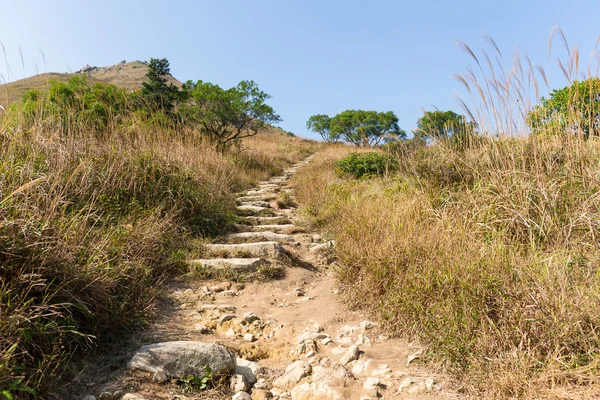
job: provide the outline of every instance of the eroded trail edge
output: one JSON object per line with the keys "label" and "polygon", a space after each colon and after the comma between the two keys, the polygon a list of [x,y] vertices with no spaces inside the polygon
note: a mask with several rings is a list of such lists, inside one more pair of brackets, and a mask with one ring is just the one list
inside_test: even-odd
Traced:
{"label": "eroded trail edge", "polygon": [[[419,362],[422,348],[387,336],[372,322],[344,307],[328,260],[334,243],[299,226],[289,180],[296,170],[311,161],[311,156],[285,171],[282,175],[261,183],[237,199],[241,221],[237,232],[204,247],[202,258],[189,260],[192,270],[211,280],[181,284],[171,288],[169,309],[146,334],[143,345],[128,361],[121,374],[93,387],[97,399],[184,399],[188,398],[251,399],[453,399],[459,397],[445,378],[426,371]],[[206,365],[210,366],[212,377],[220,377],[225,389],[200,391],[201,378],[206,372]],[[266,282],[252,277],[279,277]]]}

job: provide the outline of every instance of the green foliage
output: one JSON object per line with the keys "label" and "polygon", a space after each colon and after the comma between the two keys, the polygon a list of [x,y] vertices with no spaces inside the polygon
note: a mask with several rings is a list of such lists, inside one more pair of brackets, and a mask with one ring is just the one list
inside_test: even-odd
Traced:
{"label": "green foliage", "polygon": [[591,78],[584,81],[575,81],[572,85],[552,91],[548,99],[542,97],[539,104],[533,108],[527,117],[527,121],[533,133],[549,135],[571,133],[581,133],[586,138],[592,135],[597,135],[600,127],[600,78]]}
{"label": "green foliage", "polygon": [[306,128],[311,131],[318,133],[324,141],[332,143],[338,142],[341,138],[337,135],[332,135],[331,129],[331,118],[324,114],[318,114],[310,117],[306,124]]}
{"label": "green foliage", "polygon": [[381,176],[387,173],[394,172],[398,167],[398,163],[394,157],[376,152],[368,152],[366,153],[352,153],[347,157],[338,161],[334,164],[336,171],[340,174],[350,175],[357,179],[364,177]]}
{"label": "green foliage", "polygon": [[347,110],[331,118],[330,131],[330,135],[334,137],[338,137],[357,146],[372,146],[377,145],[390,138],[406,138],[406,132],[398,127],[398,117],[392,111],[382,112],[358,110]]}
{"label": "green foliage", "polygon": [[183,393],[195,393],[207,389],[211,387],[213,376],[212,371],[209,365],[206,365],[204,374],[201,376],[189,375],[182,377],[177,380],[177,384],[181,386]]}
{"label": "green foliage", "polygon": [[265,129],[271,124],[279,122],[282,120],[266,102],[271,96],[260,90],[254,81],[243,81],[233,88],[223,89],[218,85],[201,81],[194,82],[188,81],[184,86],[184,90],[189,92],[190,100],[181,107],[182,117],[186,124],[194,127],[209,137],[211,142],[221,145],[225,145],[233,141],[246,137],[252,136]]}
{"label": "green foliage", "polygon": [[453,137],[465,137],[473,133],[475,126],[473,123],[467,122],[465,117],[452,111],[425,111],[423,117],[419,118],[417,122],[418,129],[414,132],[416,136],[423,138],[446,139]]}
{"label": "green foliage", "polygon": [[178,100],[182,99],[184,95],[173,83],[167,84],[168,80],[167,78],[170,74],[170,67],[169,62],[166,58],[160,59],[151,58],[148,65],[147,80],[143,85],[142,94],[150,107],[154,110],[163,110],[170,116],[173,112],[175,104]]}

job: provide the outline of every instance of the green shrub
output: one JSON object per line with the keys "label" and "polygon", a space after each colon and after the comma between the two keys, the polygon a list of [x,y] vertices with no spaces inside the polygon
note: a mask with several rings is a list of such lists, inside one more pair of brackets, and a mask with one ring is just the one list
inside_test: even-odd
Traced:
{"label": "green shrub", "polygon": [[398,164],[395,158],[391,156],[382,154],[377,152],[369,152],[367,153],[352,153],[347,157],[335,163],[336,172],[339,174],[350,175],[358,179],[358,178],[374,176],[381,176],[387,173],[393,172],[398,169]]}

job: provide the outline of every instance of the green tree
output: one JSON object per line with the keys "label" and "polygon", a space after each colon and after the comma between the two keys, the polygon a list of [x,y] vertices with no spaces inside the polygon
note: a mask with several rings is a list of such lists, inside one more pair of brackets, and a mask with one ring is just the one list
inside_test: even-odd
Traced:
{"label": "green tree", "polygon": [[468,136],[474,132],[475,125],[471,122],[467,122],[465,117],[452,111],[425,111],[423,117],[418,119],[417,124],[418,129],[413,133],[417,136],[425,139],[432,138],[439,139],[456,137],[456,138]]}
{"label": "green tree", "polygon": [[233,88],[224,89],[217,85],[207,82],[200,81],[194,82],[188,81],[184,86],[184,90],[189,93],[189,100],[180,109],[185,122],[193,126],[208,136],[212,142],[222,146],[232,141],[254,135],[271,125],[282,120],[266,102],[271,96],[260,90],[256,83],[252,81],[243,81]]}
{"label": "green tree", "polygon": [[597,135],[600,127],[600,78],[591,78],[584,81],[575,81],[572,85],[552,91],[548,99],[542,97],[539,104],[528,114],[527,121],[533,133],[538,134],[547,134],[582,133],[586,138],[592,135]]}
{"label": "green tree", "polygon": [[168,78],[170,75],[170,66],[169,62],[166,58],[160,59],[151,58],[148,65],[147,82],[143,82],[142,94],[149,106],[154,110],[163,110],[168,114],[172,114],[177,101],[181,99],[183,94],[173,83],[168,83]]}
{"label": "green tree", "polygon": [[398,127],[398,118],[392,111],[384,112],[357,110],[347,110],[333,117],[330,122],[330,136],[342,139],[358,146],[374,146],[392,138],[401,139],[406,137],[406,132]]}
{"label": "green tree", "polygon": [[314,132],[319,134],[323,140],[330,143],[334,143],[339,141],[339,135],[333,135],[330,129],[331,125],[331,119],[328,115],[322,114],[318,114],[310,117],[306,124],[307,129]]}

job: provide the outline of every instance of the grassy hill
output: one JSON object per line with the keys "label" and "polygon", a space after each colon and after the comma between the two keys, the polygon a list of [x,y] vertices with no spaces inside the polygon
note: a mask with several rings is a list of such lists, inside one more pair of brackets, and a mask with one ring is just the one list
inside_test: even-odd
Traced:
{"label": "grassy hill", "polygon": [[[45,73],[7,83],[0,85],[0,106],[6,107],[21,99],[23,93],[30,89],[34,89],[42,91],[47,90],[49,83],[54,80],[62,82],[66,82],[71,78],[79,74],[86,73],[92,82],[103,82],[113,84],[121,88],[128,90],[133,90],[140,89],[145,80],[148,67],[146,62],[139,61],[127,62],[123,61],[120,63],[112,66],[102,67],[85,67],[74,73]],[[168,78],[169,82],[181,87],[182,83],[170,75]]]}

